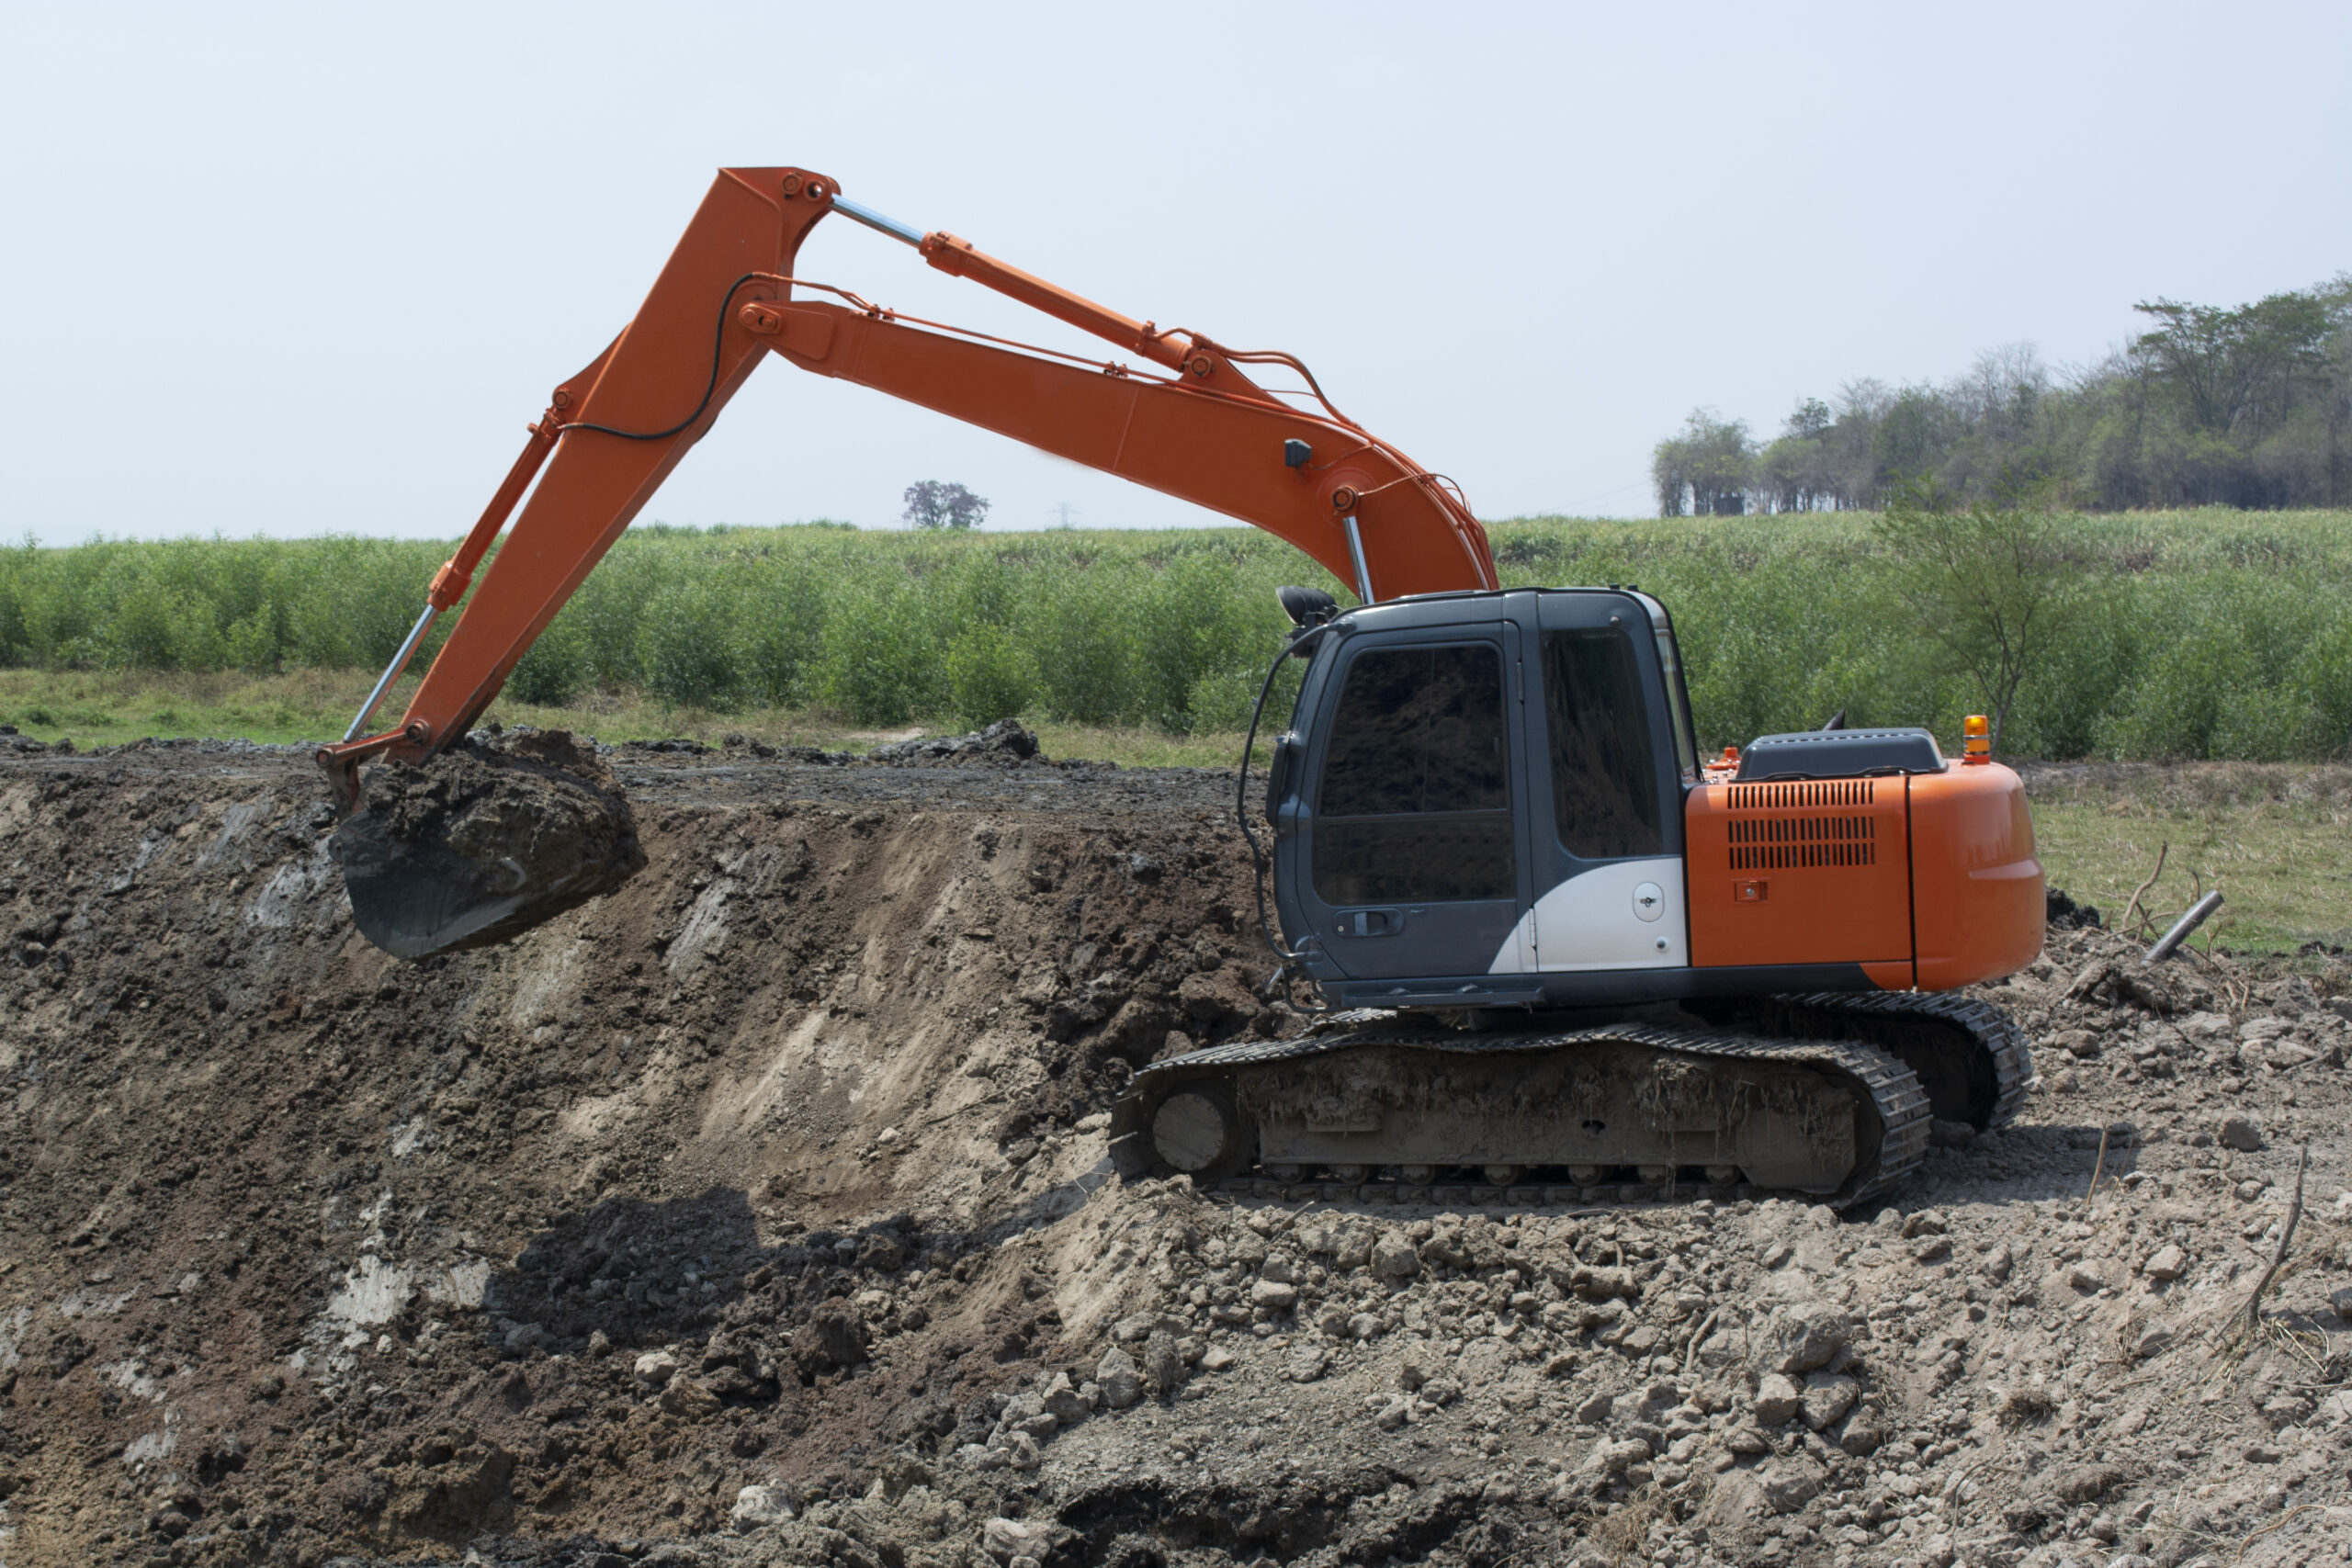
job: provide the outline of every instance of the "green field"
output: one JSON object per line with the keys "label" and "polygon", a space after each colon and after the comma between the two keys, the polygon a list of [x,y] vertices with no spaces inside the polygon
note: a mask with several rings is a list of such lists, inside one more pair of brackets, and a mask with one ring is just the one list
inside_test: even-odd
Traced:
{"label": "green field", "polygon": [[[1329,581],[1289,547],[1251,530],[937,535],[807,525],[695,531],[645,525],[616,546],[514,674],[510,703],[586,707],[626,726],[851,731],[971,724],[1015,712],[1047,724],[1120,728],[1177,739],[1237,729],[1283,626],[1271,591],[1283,581]],[[2352,755],[2352,513],[2202,512],[2069,518],[2069,562],[2109,590],[2054,634],[2022,693],[2003,749],[2037,757],[2316,760]],[[0,668],[28,672],[9,693],[26,729],[192,728],[221,708],[245,731],[310,739],[341,728],[340,712],[412,621],[446,543],[328,538],[296,541],[190,540],[0,550]],[[1928,722],[1953,745],[1960,717],[1984,698],[1925,643],[1891,592],[1866,516],[1812,514],[1631,522],[1523,519],[1491,525],[1497,558],[1508,583],[1636,582],[1665,598],[1680,626],[1702,744],[1812,726],[1841,707],[1855,724]],[[98,677],[156,678],[174,721],[96,706]]]}

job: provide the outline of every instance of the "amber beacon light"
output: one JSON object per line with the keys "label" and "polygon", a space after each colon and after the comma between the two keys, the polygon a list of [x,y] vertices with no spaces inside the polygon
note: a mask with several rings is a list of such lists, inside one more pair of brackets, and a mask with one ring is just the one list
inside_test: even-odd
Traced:
{"label": "amber beacon light", "polygon": [[1988,718],[1983,715],[1969,715],[1964,720],[1964,741],[1962,761],[1964,764],[1985,764],[1991,761]]}

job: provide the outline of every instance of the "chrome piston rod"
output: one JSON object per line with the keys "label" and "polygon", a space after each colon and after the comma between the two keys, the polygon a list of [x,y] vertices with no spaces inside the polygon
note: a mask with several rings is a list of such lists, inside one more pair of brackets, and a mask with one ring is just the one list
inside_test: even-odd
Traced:
{"label": "chrome piston rod", "polygon": [[428,604],[353,720],[343,739],[347,743],[361,737],[369,719],[389,689],[399,677],[437,616],[439,609]]}
{"label": "chrome piston rod", "polygon": [[1355,585],[1362,604],[1367,605],[1374,603],[1367,564],[1361,539],[1358,519],[1353,513],[1343,518],[1344,532],[1355,577]]}
{"label": "chrome piston rod", "polygon": [[910,245],[920,246],[923,237],[922,232],[910,226],[836,195],[832,201],[832,209],[857,222]]}

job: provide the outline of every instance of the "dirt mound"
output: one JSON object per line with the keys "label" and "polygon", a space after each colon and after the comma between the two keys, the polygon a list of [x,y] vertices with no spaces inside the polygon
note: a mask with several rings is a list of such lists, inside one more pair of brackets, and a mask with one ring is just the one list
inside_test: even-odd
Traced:
{"label": "dirt mound", "polygon": [[[0,763],[0,1563],[316,1564],[324,1561],[875,1565],[1588,1562],[2048,1564],[2118,1558],[2324,1562],[2352,1522],[2351,1298],[2346,1003],[2333,980],[2191,959],[2147,972],[2132,944],[2095,930],[2062,931],[2033,970],[1987,992],[2033,1028],[2045,1082],[2018,1126],[1984,1137],[1953,1129],[1885,1213],[1851,1221],[1788,1203],[1460,1212],[1227,1199],[1109,1174],[1104,1111],[1135,1066],[1173,1051],[1296,1026],[1267,1002],[1227,774],[995,766],[851,768],[726,759],[624,767],[650,864],[629,883],[503,947],[399,964],[360,940],[343,908],[316,777],[300,759],[160,752]],[[2298,1146],[2310,1141],[2304,1213],[2255,1337],[2236,1325],[2283,1233]]]}
{"label": "dirt mound", "polygon": [[1044,761],[1037,738],[1015,719],[1002,719],[978,732],[952,737],[922,738],[876,747],[865,755],[869,761],[899,765],[967,765],[976,761],[989,761],[1010,765],[1034,760]]}
{"label": "dirt mound", "polygon": [[631,809],[592,745],[581,746],[565,731],[507,734],[488,744],[469,740],[421,764],[393,762],[375,769],[367,780],[368,807],[346,820],[331,841],[330,853],[342,867],[355,918],[368,941],[400,957],[496,944],[623,884],[646,864]]}
{"label": "dirt mound", "polygon": [[2045,919],[2048,930],[2057,931],[2100,927],[2104,924],[2102,913],[2097,907],[2076,900],[2062,889],[2052,886],[2045,890]]}

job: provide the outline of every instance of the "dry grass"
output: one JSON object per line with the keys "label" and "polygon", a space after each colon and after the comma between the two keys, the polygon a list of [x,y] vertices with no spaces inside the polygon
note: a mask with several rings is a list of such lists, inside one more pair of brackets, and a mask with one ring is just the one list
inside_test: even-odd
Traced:
{"label": "dry grass", "polygon": [[[0,721],[44,741],[68,738],[84,749],[150,737],[207,736],[277,743],[315,743],[341,737],[372,678],[359,671],[297,671],[279,675],[0,670]],[[760,709],[724,714],[665,705],[637,692],[598,693],[570,707],[547,707],[500,699],[485,716],[495,722],[574,729],[610,741],[682,737],[715,743],[736,734],[764,742],[863,750],[883,741],[931,732],[917,727],[888,731],[859,728],[838,716],[817,710]],[[1076,726],[1040,721],[1034,724],[1048,756],[1098,759],[1129,766],[1231,766],[1240,750],[1240,734],[1171,735],[1156,729]],[[410,679],[400,683],[377,716],[379,725],[393,723],[415,685]]]}
{"label": "dry grass", "polygon": [[2118,919],[2167,843],[2165,873],[2143,902],[2156,913],[2158,929],[2206,890],[2222,889],[2226,901],[2194,941],[2242,951],[2282,953],[2315,942],[2330,947],[2352,944],[2352,765],[2221,762],[2172,764],[2108,763],[2037,766],[2026,772],[2038,837],[2052,883]]}

